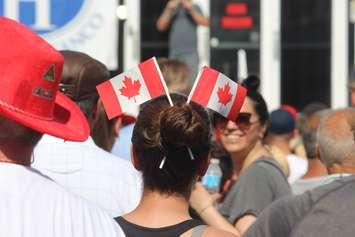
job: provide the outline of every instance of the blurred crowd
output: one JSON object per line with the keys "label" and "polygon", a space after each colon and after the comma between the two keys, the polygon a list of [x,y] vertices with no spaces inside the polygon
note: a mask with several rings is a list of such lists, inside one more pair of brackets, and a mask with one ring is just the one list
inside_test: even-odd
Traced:
{"label": "blurred crowd", "polygon": [[[25,26],[4,17],[0,17],[0,79],[2,83],[0,101],[0,236],[12,237],[29,236],[87,236],[167,237],[178,236],[188,237],[231,236],[354,236],[355,228],[352,222],[355,216],[355,108],[333,109],[314,100],[299,112],[292,105],[284,104],[269,112],[268,103],[259,92],[260,78],[251,75],[238,83],[247,89],[247,94],[238,116],[232,121],[194,102],[186,103],[197,72],[198,60],[196,48],[196,25],[208,25],[208,18],[204,17],[198,7],[187,0],[169,0],[157,23],[157,28],[163,31],[172,26],[169,58],[159,58],[158,63],[174,106],[169,105],[166,94],[144,103],[137,109],[109,120],[95,86],[110,79],[110,73],[104,64],[84,53],[66,50],[58,51]],[[220,171],[215,174],[217,188],[212,189],[203,182],[212,169],[211,165],[217,165]],[[193,37],[189,40],[181,36],[181,32]]]}

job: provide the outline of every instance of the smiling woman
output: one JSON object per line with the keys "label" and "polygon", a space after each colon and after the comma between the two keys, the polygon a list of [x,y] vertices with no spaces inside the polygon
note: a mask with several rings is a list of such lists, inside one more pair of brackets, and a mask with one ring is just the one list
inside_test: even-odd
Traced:
{"label": "smiling woman", "polygon": [[239,177],[238,180],[227,195],[220,210],[223,215],[242,233],[244,233],[257,217],[264,208],[277,198],[290,193],[290,189],[284,171],[282,162],[277,162],[271,155],[262,142],[268,123],[268,113],[267,106],[261,94],[257,92],[260,82],[259,77],[251,76],[242,83],[248,90],[246,99],[241,109],[239,117],[234,121],[228,121],[215,114],[213,120],[216,131],[216,136],[226,150],[231,156],[234,164],[234,168]]}
{"label": "smiling woman", "polygon": [[243,82],[248,91],[246,99],[242,107],[238,118],[234,121],[227,120],[218,115],[214,115],[214,126],[215,126],[218,138],[228,152],[234,157],[235,168],[239,174],[241,170],[246,168],[245,161],[249,164],[261,155],[270,156],[267,149],[266,150],[262,143],[262,139],[266,130],[268,121],[268,113],[267,106],[262,96],[257,91],[259,84],[259,78],[255,77],[250,77]]}

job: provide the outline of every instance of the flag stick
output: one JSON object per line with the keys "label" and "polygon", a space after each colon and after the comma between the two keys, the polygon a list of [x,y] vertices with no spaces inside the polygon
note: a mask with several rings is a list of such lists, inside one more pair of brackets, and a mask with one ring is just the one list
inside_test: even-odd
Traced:
{"label": "flag stick", "polygon": [[238,63],[237,66],[237,78],[238,82],[243,82],[241,81],[248,77],[248,73],[247,62],[247,58],[246,51],[243,49],[239,49],[237,52]]}
{"label": "flag stick", "polygon": [[192,96],[197,86],[200,76],[202,72],[205,67],[206,66],[202,67],[197,76],[195,80],[192,88],[188,97],[186,104],[189,104],[192,98]]}
{"label": "flag stick", "polygon": [[159,66],[155,57],[153,57],[153,60],[157,68],[160,78],[161,81],[163,85],[163,87],[167,96],[170,106],[173,106],[173,103],[168,90],[166,83],[163,77]]}
{"label": "flag stick", "polygon": [[[187,104],[189,104],[191,100],[193,94],[197,86],[200,76],[202,72],[203,71],[201,70],[200,70],[195,80],[192,88],[188,97],[188,99],[186,103]],[[189,155],[192,161],[193,159],[194,161],[194,157],[192,152],[190,148],[188,147],[187,147]],[[205,67],[201,68],[203,69]]]}

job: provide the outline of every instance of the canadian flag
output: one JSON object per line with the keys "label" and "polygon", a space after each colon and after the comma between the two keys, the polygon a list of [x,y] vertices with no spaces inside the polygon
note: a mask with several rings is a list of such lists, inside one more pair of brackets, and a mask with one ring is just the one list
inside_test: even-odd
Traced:
{"label": "canadian flag", "polygon": [[125,72],[124,72],[109,80],[97,86],[97,89],[105,109],[108,118],[111,119],[121,114],[128,113],[133,110],[139,105],[153,98],[167,93],[167,88],[165,82],[162,77],[160,70],[155,58],[154,57]]}
{"label": "canadian flag", "polygon": [[223,116],[231,120],[235,121],[243,104],[244,100],[246,96],[247,90],[223,74],[209,67],[206,66],[201,69],[192,89],[189,96],[188,101],[192,100],[193,101],[211,109],[219,113]]}

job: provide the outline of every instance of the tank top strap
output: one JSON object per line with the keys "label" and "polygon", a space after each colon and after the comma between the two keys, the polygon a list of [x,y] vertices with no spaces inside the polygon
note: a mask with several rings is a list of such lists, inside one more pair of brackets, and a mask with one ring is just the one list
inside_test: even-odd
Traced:
{"label": "tank top strap", "polygon": [[192,229],[192,233],[191,237],[202,237],[202,235],[204,231],[207,227],[208,226],[203,224],[201,225],[196,226]]}
{"label": "tank top strap", "polygon": [[204,225],[204,223],[200,220],[192,219],[184,221],[175,225],[165,227],[157,228],[150,228],[142,226],[137,225],[126,220],[122,217],[116,217],[115,219],[127,237],[177,237],[181,235],[187,231],[197,226]]}
{"label": "tank top strap", "polygon": [[183,224],[185,225],[181,225],[179,231],[179,236],[186,232],[187,231],[191,229],[195,228],[199,226],[206,225],[203,222],[203,221],[196,219],[192,219],[181,223],[179,224]]}

